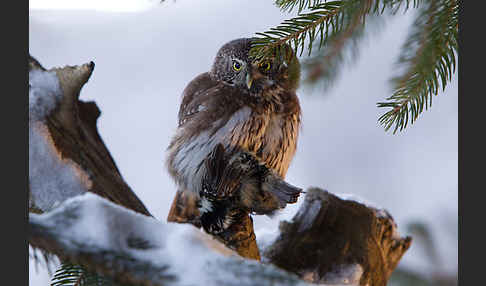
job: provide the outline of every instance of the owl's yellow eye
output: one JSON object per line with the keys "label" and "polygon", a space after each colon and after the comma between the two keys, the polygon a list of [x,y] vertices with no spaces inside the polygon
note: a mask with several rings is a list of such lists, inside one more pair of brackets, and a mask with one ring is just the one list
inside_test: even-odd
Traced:
{"label": "owl's yellow eye", "polygon": [[260,68],[264,71],[266,71],[270,70],[271,66],[270,62],[265,62],[260,64]]}
{"label": "owl's yellow eye", "polygon": [[233,68],[236,72],[237,71],[241,70],[242,67],[240,63],[236,61],[234,61],[233,64]]}

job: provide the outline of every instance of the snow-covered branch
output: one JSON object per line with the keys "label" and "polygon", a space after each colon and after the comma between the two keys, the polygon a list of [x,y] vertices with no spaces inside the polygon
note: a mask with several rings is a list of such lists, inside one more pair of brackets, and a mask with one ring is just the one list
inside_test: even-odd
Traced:
{"label": "snow-covered branch", "polygon": [[162,223],[151,217],[139,214],[90,193],[86,193],[68,200],[46,214],[30,214],[29,221],[30,234],[29,241],[32,246],[54,253],[64,260],[80,264],[99,274],[112,277],[115,282],[139,285],[259,285],[309,285],[299,279],[297,275],[279,269],[272,265],[242,258],[235,253],[227,250],[225,255],[217,250],[226,248],[208,235],[188,224]]}

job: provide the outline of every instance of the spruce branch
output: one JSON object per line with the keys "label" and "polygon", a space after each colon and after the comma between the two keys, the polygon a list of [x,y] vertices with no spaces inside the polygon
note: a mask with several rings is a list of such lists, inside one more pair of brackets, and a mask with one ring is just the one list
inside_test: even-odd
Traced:
{"label": "spruce branch", "polygon": [[[303,61],[307,71],[307,75],[306,79],[308,83],[314,84],[318,82],[323,82],[325,88],[329,88],[339,73],[340,68],[342,67],[345,60],[346,51],[350,48],[354,59],[358,54],[358,50],[359,44],[364,35],[365,30],[365,17],[371,17],[374,22],[381,19],[375,14],[366,15],[372,1],[364,1],[345,18],[346,23],[344,28],[336,33],[332,33],[326,40],[322,47],[310,57]],[[370,19],[366,20],[369,24]]]}
{"label": "spruce branch", "polygon": [[377,103],[378,107],[387,107],[391,109],[379,118],[379,122],[388,130],[395,124],[394,133],[398,130],[402,131],[408,123],[413,124],[421,113],[432,105],[432,96],[438,94],[439,89],[445,90],[446,84],[450,82],[455,71],[456,63],[458,27],[458,2],[454,0],[429,0],[420,7],[410,34],[402,48],[402,53],[396,65],[406,68],[404,73],[395,77],[391,80],[394,90],[393,95],[386,99],[388,101]]}
{"label": "spruce branch", "polygon": [[282,47],[293,48],[296,55],[300,46],[301,49],[300,55],[302,55],[305,46],[307,36],[309,40],[309,55],[311,51],[313,42],[316,38],[316,34],[319,33],[321,40],[320,44],[323,45],[324,34],[328,34],[330,26],[337,30],[340,23],[338,15],[341,11],[342,7],[342,1],[334,1],[332,2],[322,3],[316,6],[312,6],[309,13],[300,13],[297,17],[286,20],[276,27],[262,33],[255,33],[259,36],[254,38],[252,49],[250,51],[250,55],[256,58],[264,58],[272,55],[281,53]]}
{"label": "spruce branch", "polygon": [[80,265],[68,263],[63,263],[54,275],[51,282],[51,286],[118,286],[114,282],[109,279],[99,275],[94,272],[90,272]]}
{"label": "spruce branch", "polygon": [[[382,14],[386,8],[392,8],[410,0],[350,0],[336,1],[280,0],[275,3],[284,11],[290,11],[296,7],[299,7],[299,13],[296,17],[286,20],[276,27],[272,28],[265,32],[257,32],[253,42],[253,46],[250,51],[250,55],[258,59],[267,57],[281,53],[281,49],[289,47],[294,49],[295,53],[300,49],[299,55],[302,56],[304,50],[307,45],[308,55],[312,53],[314,42],[319,41],[319,49],[325,46],[330,39],[339,38],[337,35],[345,33],[358,23],[362,27],[365,23],[366,15],[373,14]],[[308,13],[302,13],[303,8],[309,9]]]}
{"label": "spruce branch", "polygon": [[[391,79],[394,93],[383,102],[377,103],[378,107],[389,107],[390,109],[377,120],[388,130],[395,124],[394,132],[405,129],[409,121],[412,125],[425,106],[426,111],[432,104],[432,95],[437,94],[440,87],[443,91],[455,72],[457,49],[458,19],[458,0],[349,0],[335,1],[303,0],[276,0],[275,4],[283,11],[290,12],[297,8],[298,15],[265,32],[256,33],[250,55],[258,59],[276,56],[283,53],[289,55],[285,50],[290,49],[301,56],[307,46],[308,57],[305,63],[307,70],[307,82],[326,81],[326,88],[336,76],[344,60],[345,50],[351,46],[356,56],[358,41],[362,38],[367,18],[376,19],[387,10],[393,15],[402,9],[404,13],[410,8],[419,9],[412,31],[403,47],[398,62],[399,67],[405,67],[404,73]],[[312,53],[313,47],[318,40],[318,49]]]}

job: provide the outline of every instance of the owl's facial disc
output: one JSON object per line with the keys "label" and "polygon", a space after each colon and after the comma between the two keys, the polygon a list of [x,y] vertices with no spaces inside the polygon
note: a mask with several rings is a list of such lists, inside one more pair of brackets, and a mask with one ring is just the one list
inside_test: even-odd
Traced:
{"label": "owl's facial disc", "polygon": [[251,64],[246,61],[236,58],[232,58],[231,62],[228,66],[228,70],[227,74],[232,75],[225,80],[228,84],[240,87],[246,89],[252,93],[257,93],[265,88],[274,84],[274,80],[271,78],[273,69],[271,69],[271,62],[259,63],[253,63]]}
{"label": "owl's facial disc", "polygon": [[210,72],[211,76],[216,80],[220,81],[228,85],[234,86],[240,89],[245,90],[254,95],[260,94],[264,90],[272,86],[277,85],[284,86],[286,89],[295,90],[298,86],[300,75],[300,64],[291,49],[286,49],[289,51],[291,60],[287,60],[281,56],[267,59],[263,61],[250,58],[249,53],[252,42],[252,38],[242,38],[240,39],[232,40],[221,47],[217,54]]}

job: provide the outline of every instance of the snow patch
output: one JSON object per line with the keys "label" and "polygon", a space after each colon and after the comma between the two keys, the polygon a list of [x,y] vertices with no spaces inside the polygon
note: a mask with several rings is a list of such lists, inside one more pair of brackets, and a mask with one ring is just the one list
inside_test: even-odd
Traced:
{"label": "snow patch", "polygon": [[326,283],[331,284],[354,285],[358,285],[361,277],[364,271],[360,264],[343,264],[334,266],[332,270],[324,275],[322,279]]}
{"label": "snow patch", "polygon": [[38,208],[43,211],[48,211],[66,199],[84,193],[92,184],[87,173],[83,170],[74,162],[70,160],[62,158],[60,154],[55,150],[51,136],[44,122],[45,117],[55,108],[62,98],[63,94],[61,90],[59,81],[55,72],[38,70],[31,70],[29,73],[29,177],[30,199],[29,204]]}
{"label": "snow patch", "polygon": [[[301,200],[296,203],[288,205],[283,209],[279,210],[273,217],[261,215],[252,216],[254,225],[254,229],[256,236],[256,241],[261,253],[263,253],[266,251],[267,247],[271,246],[280,235],[280,223],[285,222],[291,221],[301,207],[303,200]],[[261,258],[265,261],[265,256]]]}
{"label": "snow patch", "polygon": [[29,122],[32,121],[43,120],[56,106],[61,99],[63,95],[57,75],[54,71],[46,71],[35,69],[30,71],[29,72]]}
{"label": "snow patch", "polygon": [[49,141],[50,137],[46,126],[39,122],[29,124],[29,183],[31,195],[31,201],[35,206],[43,211],[48,211],[66,199],[86,192],[91,182],[84,177],[88,176],[73,161],[62,159]]}

